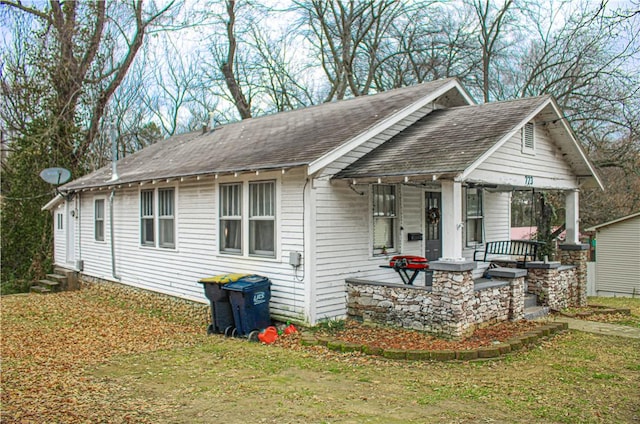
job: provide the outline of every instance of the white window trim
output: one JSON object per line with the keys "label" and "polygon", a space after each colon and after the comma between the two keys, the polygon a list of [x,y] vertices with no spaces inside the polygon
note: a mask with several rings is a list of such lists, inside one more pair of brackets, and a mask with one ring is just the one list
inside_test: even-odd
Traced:
{"label": "white window trim", "polygon": [[[216,243],[218,254],[222,256],[229,257],[272,262],[276,262],[280,261],[281,255],[281,238],[282,236],[280,227],[282,206],[282,188],[281,173],[269,172],[265,172],[263,176],[262,172],[259,178],[247,174],[236,177],[220,177],[216,186],[216,205],[215,209],[216,213]],[[250,224],[249,215],[249,183],[269,182],[270,181],[274,182],[275,186],[275,217],[274,221],[275,231],[274,252],[273,256],[267,255],[249,254],[249,247],[250,239],[249,228]],[[233,184],[242,184],[242,200],[241,221],[242,235],[240,252],[223,251],[221,248],[221,238],[219,232],[221,231],[220,220],[220,185]]]}
{"label": "white window trim", "polygon": [[[140,248],[167,251],[177,251],[179,240],[178,227],[179,205],[179,191],[177,185],[162,185],[157,187],[141,186],[138,191],[138,202],[137,206],[138,220],[138,244]],[[160,245],[159,191],[163,189],[173,189],[173,219],[174,245],[165,247]],[[153,191],[153,205],[154,209],[153,220],[154,244],[142,244],[142,218],[141,213],[142,191]]]}
{"label": "white window trim", "polygon": [[[176,229],[176,212],[177,194],[175,187],[162,187],[157,189],[157,225],[157,247],[164,249],[175,249],[176,247],[177,232]],[[160,191],[167,191],[172,190],[172,215],[161,215],[160,200]],[[161,234],[161,222],[170,219],[173,225],[172,231],[173,235],[173,243],[169,244],[165,243],[163,245]]]}
{"label": "white window trim", "polygon": [[[535,155],[536,151],[536,127],[534,122],[527,122],[521,129],[521,153],[529,155]],[[528,128],[532,129],[531,130],[531,146],[527,146],[526,139],[526,133]]]}
{"label": "white window trim", "polygon": [[[486,243],[485,230],[485,194],[483,189],[479,187],[475,189],[480,192],[482,205],[481,210],[481,215],[468,216],[468,209],[467,192],[468,188],[463,189],[463,196],[464,214],[463,216],[465,225],[464,236],[464,246],[467,248],[474,248],[478,246],[482,246]],[[481,234],[482,240],[481,242],[471,241],[468,240],[466,228],[467,228],[469,219],[473,219],[480,220],[481,224]]]}
{"label": "white window trim", "polygon": [[[237,256],[241,256],[243,254],[244,240],[244,227],[243,223],[244,217],[244,194],[245,188],[243,182],[234,182],[218,183],[217,192],[217,200],[218,206],[217,211],[218,217],[217,221],[218,237],[217,235],[218,250],[221,254]],[[240,215],[221,215],[222,201],[221,203],[222,187],[236,185],[240,187]],[[222,220],[235,221],[240,221],[240,227],[241,236],[240,240],[240,249],[223,249],[222,244]]]}
{"label": "white window trim", "polygon": [[[368,216],[369,222],[369,249],[372,257],[386,256],[390,254],[395,254],[401,252],[401,240],[399,232],[401,215],[400,209],[401,207],[401,194],[400,185],[396,184],[370,184],[369,187]],[[377,185],[393,186],[395,193],[395,217],[392,218],[393,222],[394,238],[394,247],[384,251],[383,249],[374,247],[375,239],[374,224],[375,226],[375,217],[373,216],[374,198],[374,192],[373,187]]]}
{"label": "white window trim", "polygon": [[[107,229],[106,224],[107,206],[107,202],[106,197],[101,196],[93,198],[93,241],[97,243],[106,243],[106,233]],[[102,229],[103,233],[102,235],[102,239],[98,239],[96,236],[96,220],[97,222],[96,213],[96,205],[98,201],[102,201],[103,203]]]}
{"label": "white window trim", "polygon": [[[277,204],[278,192],[276,180],[270,179],[261,180],[249,181],[247,184],[247,212],[246,219],[247,223],[246,226],[247,242],[246,246],[248,250],[248,255],[252,257],[270,258],[274,259],[277,255],[277,232],[276,230],[278,221],[277,218],[278,211]],[[251,206],[250,192],[252,184],[256,184],[259,183],[273,183],[274,196],[273,203],[274,213],[273,218],[269,217],[266,218],[261,216],[253,217],[251,215]],[[257,249],[255,253],[251,253],[251,235],[250,230],[252,221],[261,221],[259,220],[268,221],[273,221],[274,229],[274,235],[273,233],[274,240],[273,253],[271,254],[266,251],[264,253],[260,253]]]}

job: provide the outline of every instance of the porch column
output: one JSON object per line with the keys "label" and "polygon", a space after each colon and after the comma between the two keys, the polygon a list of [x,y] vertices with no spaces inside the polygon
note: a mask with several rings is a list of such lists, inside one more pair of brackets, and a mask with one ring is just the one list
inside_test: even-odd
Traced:
{"label": "porch column", "polygon": [[565,244],[579,244],[579,190],[573,190],[571,191],[567,191],[565,197],[565,209],[566,235]]}
{"label": "porch column", "polygon": [[462,220],[462,186],[460,182],[443,180],[441,183],[442,195],[442,214],[441,218],[442,224],[442,259],[446,260],[463,261],[462,246],[464,224]]}

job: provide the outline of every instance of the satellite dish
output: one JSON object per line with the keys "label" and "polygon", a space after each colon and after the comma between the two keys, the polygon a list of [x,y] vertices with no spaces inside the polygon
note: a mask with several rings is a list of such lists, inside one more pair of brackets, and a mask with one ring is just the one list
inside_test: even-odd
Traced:
{"label": "satellite dish", "polygon": [[69,180],[71,176],[71,172],[65,168],[55,167],[47,168],[41,171],[39,175],[46,182],[57,186],[65,183]]}

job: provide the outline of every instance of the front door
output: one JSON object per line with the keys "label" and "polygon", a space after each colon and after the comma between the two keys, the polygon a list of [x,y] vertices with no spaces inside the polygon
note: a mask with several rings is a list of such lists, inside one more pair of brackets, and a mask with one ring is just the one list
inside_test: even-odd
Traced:
{"label": "front door", "polygon": [[425,256],[428,261],[437,261],[441,256],[442,248],[440,216],[441,217],[441,192],[425,192]]}

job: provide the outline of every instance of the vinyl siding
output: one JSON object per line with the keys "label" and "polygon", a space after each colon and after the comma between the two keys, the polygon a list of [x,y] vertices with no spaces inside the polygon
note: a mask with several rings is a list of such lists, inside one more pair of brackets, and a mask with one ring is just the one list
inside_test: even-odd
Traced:
{"label": "vinyl siding", "polygon": [[473,181],[480,181],[491,184],[518,186],[526,186],[538,188],[550,188],[567,189],[576,188],[576,178],[569,165],[563,158],[561,151],[554,144],[548,132],[543,125],[539,124],[535,126],[535,154],[522,153],[522,144],[521,131],[517,131],[509,140],[484,161],[469,175],[468,180]]}
{"label": "vinyl siding", "polygon": [[599,229],[596,236],[597,243],[596,250],[596,290],[598,294],[609,295],[613,293],[631,295],[634,291],[636,295],[640,294],[640,216],[619,222]]}
{"label": "vinyl siding", "polygon": [[[175,187],[175,205],[176,249],[168,249],[140,246],[139,189],[157,188],[150,184],[117,190],[114,200],[114,218],[116,266],[116,273],[122,283],[166,294],[200,302],[208,302],[199,279],[213,275],[235,272],[261,274],[271,279],[271,313],[275,316],[304,320],[304,281],[298,281],[294,268],[289,265],[289,251],[303,252],[302,218],[303,214],[302,200],[304,181],[302,170],[291,170],[284,174],[279,173],[239,177],[233,181],[277,180],[276,189],[277,208],[276,217],[276,258],[263,258],[219,254],[217,238],[218,181],[211,177],[200,180],[191,179],[157,187]],[[93,198],[110,193],[106,191],[100,192],[83,192],[83,210],[88,212],[82,218],[82,258],[84,262],[84,273],[112,281],[108,196],[106,201],[105,242],[93,241]],[[304,274],[304,257],[303,264],[297,271],[298,278]]]}
{"label": "vinyl siding", "polygon": [[[358,194],[342,183],[331,183],[324,181],[316,181],[314,192],[317,200],[315,237],[316,279],[316,314],[318,321],[346,316],[346,278],[359,278],[383,282],[400,282],[398,275],[391,269],[380,268],[380,265],[386,265],[393,254],[372,256],[371,241],[371,204],[369,185],[356,185],[356,190],[364,194]],[[424,256],[424,249],[421,242],[406,242],[406,232],[423,232],[422,217],[422,199],[424,195],[423,189],[407,186],[398,185],[400,203],[398,229],[405,228],[400,232],[398,254],[412,254]]]}
{"label": "vinyl siding", "polygon": [[510,240],[510,206],[511,196],[510,192],[489,192],[484,190],[484,208],[485,238],[486,241],[503,240]]}

